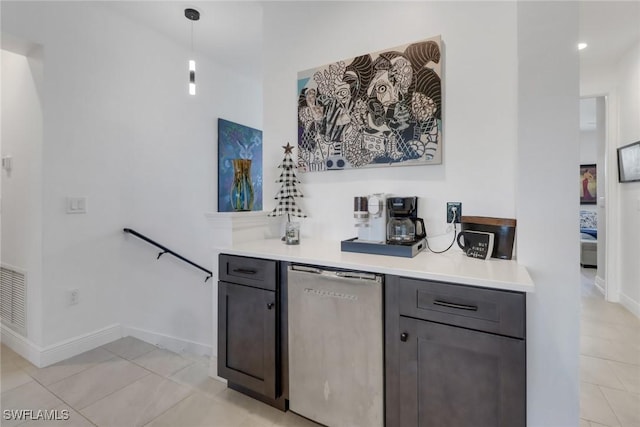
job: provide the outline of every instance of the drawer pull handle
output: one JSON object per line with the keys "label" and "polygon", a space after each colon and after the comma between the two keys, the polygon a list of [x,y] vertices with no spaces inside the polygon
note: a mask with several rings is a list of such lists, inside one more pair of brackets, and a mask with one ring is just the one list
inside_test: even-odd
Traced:
{"label": "drawer pull handle", "polygon": [[433,304],[450,308],[463,310],[472,311],[477,311],[478,307],[473,305],[469,305],[450,303],[445,301],[435,300],[434,299]]}
{"label": "drawer pull handle", "polygon": [[274,307],[275,303],[271,302],[273,303],[268,303],[267,305],[267,309],[270,310]]}
{"label": "drawer pull handle", "polygon": [[239,268],[238,269],[234,269],[233,272],[236,273],[252,275],[256,274],[257,272],[256,270],[252,270]]}
{"label": "drawer pull handle", "polygon": [[402,334],[401,332],[400,339],[402,342],[406,342],[408,340],[409,334],[405,332],[403,332]]}

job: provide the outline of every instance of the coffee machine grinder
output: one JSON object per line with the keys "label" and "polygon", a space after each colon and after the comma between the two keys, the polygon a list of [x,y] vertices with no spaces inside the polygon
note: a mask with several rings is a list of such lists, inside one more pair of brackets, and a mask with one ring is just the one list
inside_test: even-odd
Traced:
{"label": "coffee machine grinder", "polygon": [[387,243],[397,245],[412,245],[423,240],[426,236],[426,232],[423,219],[417,217],[417,209],[418,197],[392,197],[387,199],[387,210],[388,214],[387,227]]}

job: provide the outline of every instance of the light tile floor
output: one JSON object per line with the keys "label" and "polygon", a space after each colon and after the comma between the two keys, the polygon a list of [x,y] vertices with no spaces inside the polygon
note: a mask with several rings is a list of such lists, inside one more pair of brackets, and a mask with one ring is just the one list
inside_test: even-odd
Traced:
{"label": "light tile floor", "polygon": [[[226,384],[208,377],[208,357],[172,353],[131,337],[127,337],[45,368],[38,369],[3,344],[0,348],[0,365],[1,403],[0,426],[5,427],[85,427],[89,426],[120,427],[138,426],[199,427],[314,427],[318,425],[291,412],[284,413],[227,388]],[[56,421],[5,419],[5,410],[25,410],[32,409],[34,417],[38,410],[56,410],[61,418],[68,411],[69,419]]]}
{"label": "light tile floor", "polygon": [[581,288],[582,294],[580,368],[580,427],[640,427],[640,320],[620,305],[606,302],[594,284],[596,270],[582,268],[581,273]]}
{"label": "light tile floor", "polygon": [[[290,412],[284,413],[227,388],[225,384],[208,377],[208,358],[173,353],[131,337],[127,337],[45,368],[36,368],[3,344],[0,349],[0,377],[2,410],[21,409],[70,411],[67,421],[25,421],[0,419],[0,426],[42,427],[57,426],[66,427],[105,426],[196,427],[200,426],[231,427],[313,427],[318,425]],[[594,285],[595,270],[582,268],[582,299],[580,367],[581,388],[580,393],[581,416],[580,427],[640,427],[640,321],[619,305],[606,302]]]}

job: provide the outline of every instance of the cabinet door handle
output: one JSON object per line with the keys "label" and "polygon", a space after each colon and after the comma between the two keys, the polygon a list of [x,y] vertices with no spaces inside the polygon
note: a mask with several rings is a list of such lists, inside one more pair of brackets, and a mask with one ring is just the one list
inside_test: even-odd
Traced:
{"label": "cabinet door handle", "polygon": [[268,303],[267,305],[267,309],[270,310],[274,307],[275,303],[271,302],[273,303]]}
{"label": "cabinet door handle", "polygon": [[408,340],[409,334],[405,332],[403,332],[402,334],[401,332],[400,339],[402,342],[406,342]]}
{"label": "cabinet door handle", "polygon": [[257,272],[256,270],[252,270],[239,268],[237,269],[231,270],[235,273],[245,274],[252,275],[256,274]]}
{"label": "cabinet door handle", "polygon": [[439,300],[435,300],[434,299],[433,304],[450,308],[464,310],[473,311],[477,311],[478,307],[473,305],[457,304]]}

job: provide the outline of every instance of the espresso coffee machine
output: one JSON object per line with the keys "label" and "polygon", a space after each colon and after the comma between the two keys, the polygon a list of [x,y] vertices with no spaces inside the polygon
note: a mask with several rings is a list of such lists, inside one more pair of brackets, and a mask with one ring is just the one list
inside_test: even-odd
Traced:
{"label": "espresso coffee machine", "polygon": [[354,218],[357,220],[355,225],[358,231],[358,235],[357,240],[361,242],[378,243],[386,243],[386,228],[387,218],[386,199],[384,194],[380,193],[370,195],[354,197]]}
{"label": "espresso coffee machine", "polygon": [[426,247],[424,220],[417,218],[417,197],[388,197],[380,193],[354,197],[354,207],[353,212],[359,236],[341,241],[341,251],[348,252],[407,257],[414,257]]}
{"label": "espresso coffee machine", "polygon": [[412,245],[423,240],[426,236],[426,232],[423,219],[417,217],[417,205],[418,201],[417,197],[392,197],[387,199],[387,210],[388,214],[387,227],[387,244]]}

